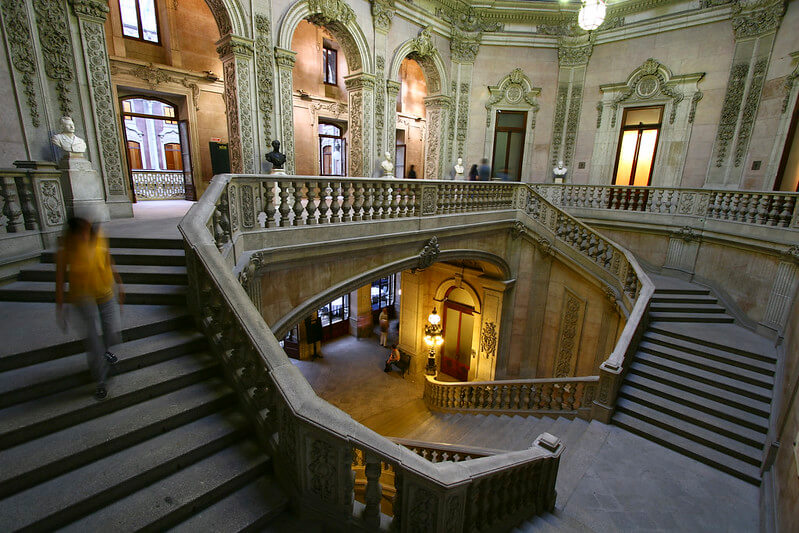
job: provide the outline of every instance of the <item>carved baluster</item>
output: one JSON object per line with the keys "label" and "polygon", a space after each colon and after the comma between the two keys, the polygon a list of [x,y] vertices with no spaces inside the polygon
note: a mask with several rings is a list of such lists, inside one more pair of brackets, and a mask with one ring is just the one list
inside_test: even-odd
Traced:
{"label": "carved baluster", "polygon": [[790,195],[785,195],[783,198],[782,209],[779,216],[779,227],[789,227],[795,204],[795,197]]}
{"label": "carved baluster", "polygon": [[319,216],[318,222],[321,224],[328,224],[331,222],[330,213],[329,214],[330,208],[327,203],[328,192],[330,191],[331,195],[331,205],[336,201],[335,197],[332,192],[333,188],[330,186],[335,184],[324,181],[320,183],[319,191],[320,191],[318,208]]}
{"label": "carved baluster", "polygon": [[641,212],[641,211],[645,211],[645,204],[647,200],[647,195],[648,197],[647,191],[641,188],[638,188],[635,209],[633,210]]}
{"label": "carved baluster", "polygon": [[390,210],[390,218],[399,218],[399,213],[398,213],[402,195],[402,190],[404,186],[402,183],[391,183],[391,192],[388,203],[386,204],[388,209]]}
{"label": "carved baluster", "polygon": [[767,218],[768,212],[768,197],[765,193],[759,196],[757,213],[756,222],[758,224],[765,224]]}
{"label": "carved baluster", "polygon": [[280,214],[279,227],[287,227],[290,223],[289,216],[291,209],[289,198],[290,194],[290,182],[283,181],[279,183],[280,185],[280,204],[278,210]]}
{"label": "carved baluster", "polygon": [[380,503],[382,495],[382,487],[380,483],[380,478],[382,471],[380,458],[369,451],[364,452],[365,458],[365,470],[366,484],[364,497],[365,507],[362,513],[361,517],[367,528],[377,530],[380,524]]}
{"label": "carved baluster", "polygon": [[779,213],[781,212],[781,202],[782,198],[779,196],[774,196],[769,198],[769,202],[770,208],[768,214],[767,225],[772,226],[776,226],[778,222]]}
{"label": "carved baluster", "polygon": [[364,215],[365,193],[365,189],[363,181],[353,182],[354,192],[354,198],[352,218],[353,221],[359,221],[364,220],[363,213]]}
{"label": "carved baluster", "polygon": [[409,216],[409,203],[411,199],[411,189],[405,182],[397,186],[396,205],[393,209],[393,216],[400,218],[404,218]]}
{"label": "carved baluster", "polygon": [[34,195],[32,185],[32,177],[28,175],[16,178],[17,189],[19,192],[22,212],[24,223],[24,227],[29,230],[39,230],[38,215],[34,199]]}
{"label": "carved baluster", "polygon": [[376,220],[380,219],[385,218],[385,213],[380,211],[383,205],[385,189],[385,185],[383,181],[379,181],[374,184],[373,191],[373,219]]}
{"label": "carved baluster", "polygon": [[292,193],[294,200],[292,208],[294,215],[291,225],[294,226],[302,225],[304,223],[303,218],[303,213],[305,209],[302,203],[304,196],[303,192],[304,184],[302,181],[295,181],[291,183],[293,184]]}
{"label": "carved baluster", "polygon": [[[307,215],[306,224],[313,225],[317,223],[316,215],[317,211],[316,199],[318,195],[318,191],[317,182],[308,182],[306,196],[307,201],[305,210]],[[322,196],[322,201],[324,201],[324,196]]]}
{"label": "carved baluster", "polygon": [[22,211],[19,205],[17,195],[15,180],[13,177],[2,177],[0,180],[0,195],[4,200],[4,204],[2,213],[7,218],[6,229],[8,233],[16,233],[22,231],[24,228],[22,217]]}
{"label": "carved baluster", "polygon": [[263,208],[266,215],[266,228],[272,228],[276,226],[275,216],[276,212],[276,199],[277,195],[276,190],[277,183],[268,181],[263,183]]}
{"label": "carved baluster", "polygon": [[741,194],[740,202],[739,207],[739,221],[746,222],[748,217],[750,200],[751,200],[751,195],[747,194]]}
{"label": "carved baluster", "polygon": [[374,200],[374,183],[370,181],[364,184],[365,191],[363,205],[363,220],[373,220],[373,207],[375,203]]}
{"label": "carved baluster", "polygon": [[735,221],[739,220],[739,214],[740,193],[734,193],[731,198],[730,204],[729,219]]}
{"label": "carved baluster", "polygon": [[520,385],[513,385],[511,388],[511,406],[510,404],[511,409],[519,409],[520,405]]}
{"label": "carved baluster", "polygon": [[384,183],[383,189],[384,191],[382,206],[381,218],[384,219],[393,218],[392,212],[392,206],[396,194],[397,186],[394,181]]}
{"label": "carved baluster", "polygon": [[758,200],[758,195],[749,195],[749,197],[746,222],[753,223],[756,221],[757,214]]}
{"label": "carved baluster", "polygon": [[225,243],[225,235],[221,225],[221,214],[217,206],[213,213],[213,230],[214,240],[217,246],[217,248],[221,251]]}
{"label": "carved baluster", "polygon": [[616,210],[620,209],[620,189],[609,189],[609,194],[611,194],[611,209]]}

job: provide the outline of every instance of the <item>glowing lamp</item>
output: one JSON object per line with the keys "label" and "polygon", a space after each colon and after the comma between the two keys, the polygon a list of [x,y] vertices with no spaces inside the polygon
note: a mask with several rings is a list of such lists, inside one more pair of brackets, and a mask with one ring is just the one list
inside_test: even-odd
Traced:
{"label": "glowing lamp", "polygon": [[606,14],[606,4],[604,0],[583,0],[581,8],[578,15],[578,24],[583,30],[590,31],[595,30],[604,22]]}

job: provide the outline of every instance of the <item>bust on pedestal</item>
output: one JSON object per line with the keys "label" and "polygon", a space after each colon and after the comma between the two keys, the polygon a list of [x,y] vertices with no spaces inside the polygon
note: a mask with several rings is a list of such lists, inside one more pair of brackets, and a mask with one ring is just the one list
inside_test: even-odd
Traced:
{"label": "bust on pedestal", "polygon": [[386,151],[384,154],[384,158],[381,164],[382,174],[383,172],[383,177],[387,177],[389,178],[394,176],[394,165],[392,161],[391,162],[391,157],[390,152]]}
{"label": "bust on pedestal", "polygon": [[459,156],[456,163],[453,168],[453,178],[460,181],[464,180],[464,173],[465,169],[463,165],[463,160]]}
{"label": "bust on pedestal", "polygon": [[51,142],[64,153],[59,163],[63,178],[63,188],[67,201],[71,205],[73,212],[94,222],[105,221],[110,218],[105,199],[104,188],[102,180],[85,156],[87,148],[86,142],[75,134],[75,124],[71,117],[65,115],[61,120],[61,132],[52,136]]}
{"label": "bust on pedestal", "polygon": [[564,183],[566,175],[568,171],[567,167],[564,166],[563,160],[559,161],[557,166],[553,168],[553,173],[554,183],[559,184]]}
{"label": "bust on pedestal", "polygon": [[270,174],[285,175],[284,167],[286,160],[286,155],[280,152],[280,140],[273,140],[272,143],[273,151],[266,154],[265,157],[266,161],[272,165]]}

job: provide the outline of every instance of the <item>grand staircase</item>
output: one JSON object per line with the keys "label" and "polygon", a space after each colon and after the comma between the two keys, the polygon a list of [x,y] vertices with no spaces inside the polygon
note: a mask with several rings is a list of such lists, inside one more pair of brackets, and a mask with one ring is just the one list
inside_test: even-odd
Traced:
{"label": "grand staircase", "polygon": [[185,306],[186,280],[185,260],[180,239],[111,239],[112,252],[129,296],[123,312],[123,344],[117,352],[120,361],[112,370],[108,398],[100,403],[92,397],[93,385],[87,370],[83,345],[74,332],[65,334],[56,329],[52,303],[54,295],[54,254],[44,252],[41,263],[24,268],[18,281],[0,287],[0,302],[11,318],[35,335],[9,340],[0,352],[0,531],[30,530],[113,531],[151,530],[216,531],[263,530],[267,531],[318,530],[317,525],[299,522],[286,510],[287,498],[273,476],[271,460],[258,445],[230,387],[223,381],[217,360],[208,352],[204,337],[196,330]]}
{"label": "grand staircase", "polygon": [[754,484],[761,483],[760,468],[768,425],[776,365],[776,353],[772,343],[737,324],[708,288],[696,284],[661,276],[651,276],[656,287],[651,306],[651,322],[620,390],[612,423]]}

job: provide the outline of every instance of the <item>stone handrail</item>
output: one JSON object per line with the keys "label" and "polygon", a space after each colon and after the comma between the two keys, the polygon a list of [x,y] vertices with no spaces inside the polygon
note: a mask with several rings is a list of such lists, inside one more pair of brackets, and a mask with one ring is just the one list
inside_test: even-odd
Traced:
{"label": "stone handrail", "polygon": [[458,462],[462,461],[505,453],[506,450],[502,450],[458,445],[444,443],[421,441],[409,439],[395,438],[391,438],[393,442],[401,445],[407,448],[428,460],[435,463],[446,461]]}
{"label": "stone handrail", "polygon": [[799,193],[772,191],[747,191],[654,187],[637,187],[602,185],[538,184],[532,187],[555,205],[578,208],[645,212],[655,214],[677,215],[699,219],[741,223],[749,225],[799,229]]}
{"label": "stone handrail", "polygon": [[0,169],[0,229],[0,234],[11,234],[32,231],[48,232],[59,231],[66,221],[66,215],[60,181],[60,172],[56,170],[18,169]]}
{"label": "stone handrail", "polygon": [[[290,361],[231,271],[229,256],[238,233],[255,221],[238,209],[255,201],[255,190],[238,193],[246,185],[269,189],[269,183],[286,183],[283,178],[217,175],[205,193],[178,226],[186,242],[187,265],[190,279],[189,304],[254,424],[261,442],[273,454],[276,474],[309,515],[359,529],[375,529],[389,519],[398,530],[461,530],[507,529],[525,517],[554,508],[554,486],[562,445],[557,441],[536,441],[529,449],[458,462],[433,463],[353,421],[349,416],[319,398]],[[412,186],[412,210],[447,211],[460,202],[492,209],[501,208],[508,200],[456,196],[454,201],[446,192],[436,199],[429,191],[438,189],[420,181]],[[288,224],[318,223],[318,204],[308,208],[309,198],[295,193],[291,216],[276,220]],[[390,517],[381,514],[381,475],[384,465],[390,465],[394,475],[395,493]],[[362,453],[366,480],[363,506],[354,505],[353,453]],[[343,181],[371,186],[405,186],[402,181],[348,179]],[[355,200],[348,210],[362,217],[366,212],[355,191],[336,196]],[[278,205],[276,212],[288,215],[281,197],[281,203],[265,201],[266,226],[269,221],[269,205]],[[319,183],[321,178],[290,177],[294,182]],[[468,505],[474,501],[497,501],[499,506]],[[383,216],[386,199],[376,214]],[[375,216],[374,204],[370,206],[368,216]],[[396,211],[389,204],[387,216]],[[254,208],[248,213],[257,216]]]}
{"label": "stone handrail", "polygon": [[589,419],[596,391],[596,386],[600,380],[599,376],[582,377],[460,382],[444,382],[427,375],[424,392],[424,400],[429,409],[443,411],[471,412],[477,414],[486,414],[578,416]]}

